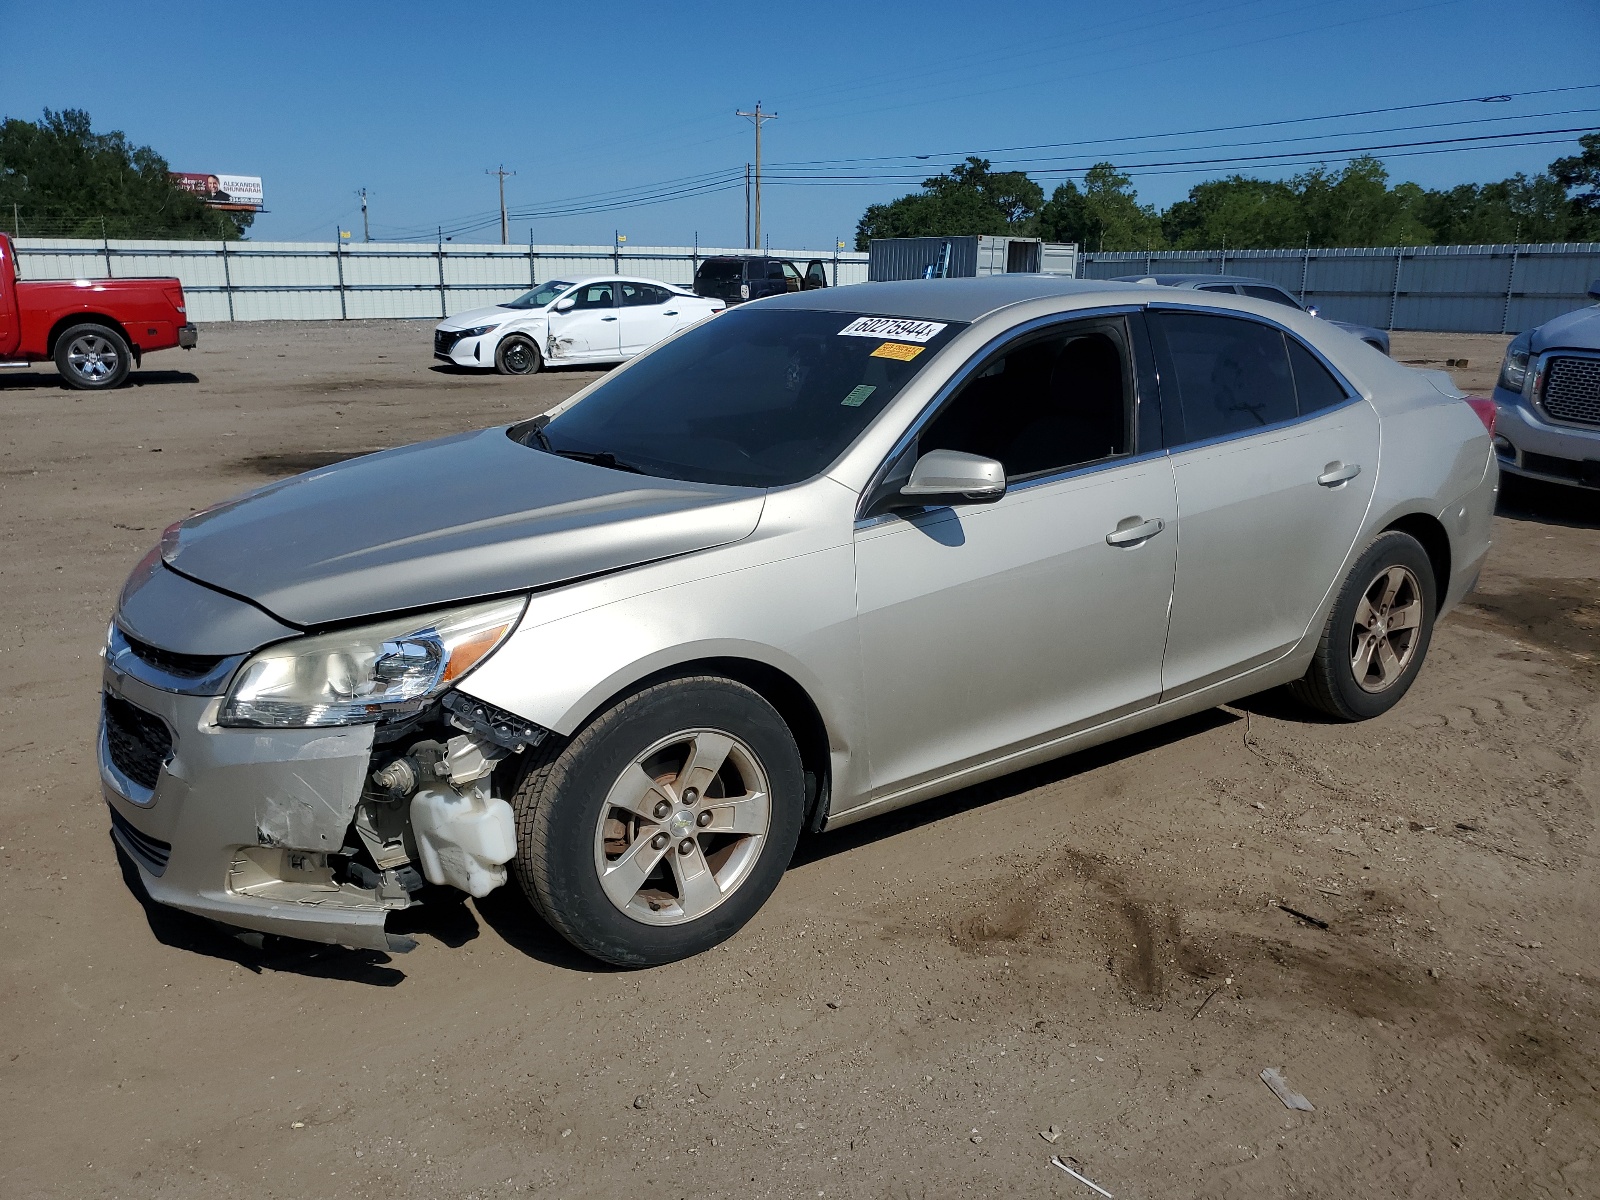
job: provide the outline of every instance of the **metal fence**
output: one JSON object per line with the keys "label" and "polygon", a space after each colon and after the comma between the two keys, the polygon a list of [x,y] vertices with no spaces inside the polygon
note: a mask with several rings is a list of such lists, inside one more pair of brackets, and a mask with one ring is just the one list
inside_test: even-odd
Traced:
{"label": "metal fence", "polygon": [[1388,329],[1456,332],[1517,333],[1591,302],[1586,290],[1600,275],[1600,243],[1562,243],[1558,244],[1263,250],[1115,252],[1080,252],[1079,277],[1097,280],[1132,274],[1209,273],[1258,276],[1285,288],[1326,317]]}
{"label": "metal fence", "polygon": [[[682,285],[691,284],[700,261],[709,256],[750,251],[711,247],[664,247],[370,243],[303,243],[103,240],[16,238],[19,274],[25,279],[174,276],[183,282],[190,318],[202,322],[284,319],[436,318],[509,299],[544,281],[607,274],[636,275]],[[770,255],[794,260],[803,272],[810,259],[822,260],[832,285],[866,281],[868,256],[863,252],[772,249]]]}

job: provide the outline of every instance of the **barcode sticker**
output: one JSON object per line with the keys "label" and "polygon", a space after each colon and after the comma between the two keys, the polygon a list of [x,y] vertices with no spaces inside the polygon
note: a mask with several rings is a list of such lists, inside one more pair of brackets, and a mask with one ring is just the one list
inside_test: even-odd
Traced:
{"label": "barcode sticker", "polygon": [[852,389],[841,402],[843,406],[858,407],[865,402],[876,389],[875,385],[866,385],[862,384]]}

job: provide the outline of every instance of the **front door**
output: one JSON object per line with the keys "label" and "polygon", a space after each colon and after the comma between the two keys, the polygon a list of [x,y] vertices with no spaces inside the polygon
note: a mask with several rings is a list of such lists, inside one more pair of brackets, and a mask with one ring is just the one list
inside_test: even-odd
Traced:
{"label": "front door", "polygon": [[550,356],[554,361],[613,360],[621,358],[621,327],[612,282],[600,282],[581,285],[570,296],[575,302],[571,309],[550,315]]}
{"label": "front door", "polygon": [[1009,492],[998,502],[868,518],[857,525],[856,542],[858,609],[873,791],[877,800],[1153,703],[1157,699],[1177,545],[1175,486],[1165,455],[1134,437],[1136,392],[1126,322],[1120,318],[1072,321],[1025,337],[980,363],[953,399],[920,433],[911,455],[952,448],[997,459],[1005,466]]}
{"label": "front door", "polygon": [[674,303],[674,295],[665,288],[651,284],[625,280],[618,283],[621,296],[621,347],[623,355],[632,356],[661,340],[677,329],[680,323],[680,306]]}
{"label": "front door", "polygon": [[805,274],[803,284],[803,290],[812,290],[825,288],[829,286],[824,265],[821,261],[813,259],[808,263]]}
{"label": "front door", "polygon": [[1161,369],[1181,523],[1178,570],[1163,678],[1164,699],[1178,696],[1281,658],[1301,641],[1338,578],[1367,511],[1376,477],[1380,421],[1371,406],[1349,389],[1298,339],[1269,324],[1237,316],[1169,311],[1149,317]]}

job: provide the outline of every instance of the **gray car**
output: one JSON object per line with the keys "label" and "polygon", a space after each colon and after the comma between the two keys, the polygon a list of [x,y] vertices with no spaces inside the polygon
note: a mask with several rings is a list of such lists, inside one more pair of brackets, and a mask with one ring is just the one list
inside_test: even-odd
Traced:
{"label": "gray car", "polygon": [[[1502,469],[1508,474],[1600,490],[1600,307],[1599,303],[1568,313],[1515,337],[1508,346],[1493,395],[1500,416],[1495,441]],[[1600,279],[1590,284],[1588,295],[1600,302]]]}
{"label": "gray car", "polygon": [[445,886],[480,897],[514,876],[540,914],[584,952],[616,964],[652,964],[699,952],[738,931],[775,889],[803,830],[828,830],[1282,684],[1336,720],[1368,719],[1397,703],[1421,668],[1435,619],[1471,590],[1486,552],[1498,478],[1484,411],[1437,373],[1414,371],[1282,304],[1188,291],[1151,303],[1150,288],[1011,274],[972,280],[872,284],[757,301],[686,330],[536,419],[375,454],[269,485],[173,524],[125,584],[107,640],[99,760],[114,836],[154,900],[248,930],[385,950],[410,947],[386,920]]}
{"label": "gray car", "polygon": [[[1297,309],[1315,317],[1319,315],[1317,307],[1303,305],[1294,295],[1267,280],[1247,276],[1208,274],[1159,274],[1153,275],[1116,277],[1117,281],[1142,283],[1191,289],[1211,293],[1238,294]],[[1360,324],[1329,319],[1327,323],[1348,332],[1388,356],[1391,347],[1389,334],[1384,330]]]}

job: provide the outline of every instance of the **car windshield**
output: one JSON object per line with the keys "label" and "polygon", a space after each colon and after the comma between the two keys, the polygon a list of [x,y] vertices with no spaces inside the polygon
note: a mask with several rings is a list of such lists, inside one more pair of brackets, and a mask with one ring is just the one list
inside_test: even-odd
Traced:
{"label": "car windshield", "polygon": [[721,314],[641,358],[544,426],[525,426],[525,442],[556,453],[650,475],[708,483],[766,487],[799,482],[823,471],[963,326],[922,320],[806,310],[760,309]]}
{"label": "car windshield", "polygon": [[517,309],[529,309],[545,307],[573,285],[569,281],[550,281],[512,300],[500,303],[498,307]]}

